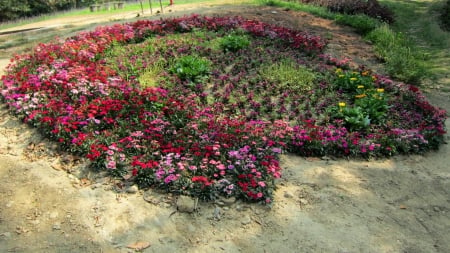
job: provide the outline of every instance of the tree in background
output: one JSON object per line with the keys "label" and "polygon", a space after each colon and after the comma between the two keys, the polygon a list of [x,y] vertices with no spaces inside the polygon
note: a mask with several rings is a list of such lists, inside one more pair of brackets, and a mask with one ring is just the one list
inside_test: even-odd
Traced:
{"label": "tree in background", "polygon": [[30,7],[27,0],[0,0],[0,22],[17,19],[18,18],[26,16],[30,13]]}
{"label": "tree in background", "polygon": [[18,19],[18,18],[35,16],[37,15],[51,13],[56,11],[67,10],[73,8],[79,8],[91,5],[96,1],[94,0],[0,0],[0,22]]}

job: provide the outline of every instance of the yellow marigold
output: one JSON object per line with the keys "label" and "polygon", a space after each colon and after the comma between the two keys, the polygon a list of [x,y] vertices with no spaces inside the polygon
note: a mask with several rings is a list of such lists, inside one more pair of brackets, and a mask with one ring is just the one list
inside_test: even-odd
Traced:
{"label": "yellow marigold", "polygon": [[350,78],[351,81],[356,81],[358,79],[355,77]]}
{"label": "yellow marigold", "polygon": [[358,94],[360,95],[355,95],[355,98],[362,98],[366,97],[366,94]]}
{"label": "yellow marigold", "polygon": [[379,88],[378,87],[377,92],[382,93],[384,92],[384,89],[383,88]]}
{"label": "yellow marigold", "polygon": [[358,85],[357,88],[359,89],[363,89],[365,87],[362,85]]}
{"label": "yellow marigold", "polygon": [[338,103],[339,107],[345,107],[346,105],[346,103],[344,102],[340,102]]}
{"label": "yellow marigold", "polygon": [[337,68],[335,72],[335,73],[339,74],[343,72],[344,71],[340,68]]}

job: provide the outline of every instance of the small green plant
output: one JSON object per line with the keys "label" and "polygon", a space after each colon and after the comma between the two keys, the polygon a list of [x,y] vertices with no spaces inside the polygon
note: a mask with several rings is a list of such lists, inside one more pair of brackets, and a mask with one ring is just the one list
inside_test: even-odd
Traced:
{"label": "small green plant", "polygon": [[235,52],[244,48],[248,47],[250,44],[250,42],[247,36],[243,35],[233,34],[229,34],[221,39],[220,42],[220,47],[226,52]]}
{"label": "small green plant", "polygon": [[345,122],[347,127],[352,131],[358,131],[363,130],[368,128],[371,122],[371,121],[368,115],[364,112],[362,108],[358,106],[351,107],[347,107],[345,106],[344,108],[340,108],[340,114],[339,116],[343,118]]}
{"label": "small green plant", "polygon": [[365,115],[370,119],[372,123],[381,123],[384,119],[389,108],[385,96],[384,89],[380,88],[374,89],[366,89],[362,88],[359,95],[355,95],[355,106],[360,107]]}
{"label": "small green plant", "polygon": [[286,90],[294,92],[302,92],[311,90],[312,87],[316,78],[316,74],[304,66],[297,64],[291,60],[284,60],[277,63],[270,65],[261,67],[260,72],[263,78],[277,84],[277,87],[281,90]]}
{"label": "small green plant", "polygon": [[209,73],[210,69],[210,62],[207,60],[194,55],[186,55],[188,56],[183,56],[175,60],[175,62],[169,72],[176,74],[180,79],[194,81],[201,76],[205,76]]}

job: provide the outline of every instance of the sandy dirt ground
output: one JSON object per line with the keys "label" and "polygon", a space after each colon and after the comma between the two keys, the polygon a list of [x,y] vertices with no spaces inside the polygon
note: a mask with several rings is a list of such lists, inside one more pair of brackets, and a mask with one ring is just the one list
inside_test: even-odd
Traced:
{"label": "sandy dirt ground", "polygon": [[[23,124],[8,113],[7,109],[2,103],[0,112],[0,252],[172,252],[334,252],[339,253],[362,252],[403,252],[407,253],[438,252],[450,252],[450,147],[445,145],[438,151],[423,155],[399,156],[390,159],[372,160],[335,160],[327,157],[307,158],[283,154],[282,164],[285,169],[277,190],[272,208],[238,201],[219,201],[215,203],[199,203],[195,212],[182,212],[184,206],[192,207],[190,200],[183,204],[176,197],[151,190],[143,191],[132,188],[122,188],[119,182],[102,174],[90,172],[85,161],[59,150],[57,144],[48,141],[35,130]],[[202,6],[198,9],[173,9],[171,15],[181,15],[191,11],[211,15],[240,15],[311,32],[329,39],[329,52],[335,55],[352,57],[357,64],[363,63],[381,71],[371,47],[350,29],[337,26],[330,21],[316,18],[308,14],[268,7],[222,6]],[[450,111],[449,95],[433,90],[428,95],[432,103]],[[62,24],[68,20],[54,20],[54,24]],[[2,70],[8,61],[2,59],[0,66]],[[96,23],[106,20],[91,19]],[[52,24],[34,24],[40,27]],[[73,19],[71,25],[78,25]]]}

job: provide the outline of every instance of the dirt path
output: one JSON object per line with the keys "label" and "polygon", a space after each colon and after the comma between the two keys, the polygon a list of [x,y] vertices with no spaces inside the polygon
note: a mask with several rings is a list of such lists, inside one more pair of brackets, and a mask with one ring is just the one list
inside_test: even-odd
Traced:
{"label": "dirt path", "polygon": [[[446,144],[439,151],[421,156],[404,156],[374,161],[329,160],[325,158],[304,158],[288,155],[283,156],[284,177],[279,183],[272,209],[258,205],[252,205],[239,202],[229,203],[200,203],[198,211],[193,213],[176,212],[175,198],[158,192],[118,193],[110,189],[118,187],[114,180],[89,173],[83,162],[72,156],[59,151],[57,146],[44,140],[36,131],[24,125],[8,114],[5,107],[0,105],[0,252],[134,252],[133,248],[149,246],[142,252],[387,252],[450,252],[450,172],[448,168],[450,149]],[[195,11],[206,14],[241,15],[287,26],[307,30],[330,39],[330,52],[338,56],[346,55],[371,66],[375,61],[370,46],[347,28],[341,28],[328,21],[307,14],[266,7],[205,6]],[[450,111],[450,103],[447,97],[431,92],[431,101]],[[173,15],[186,13],[173,11]]]}

